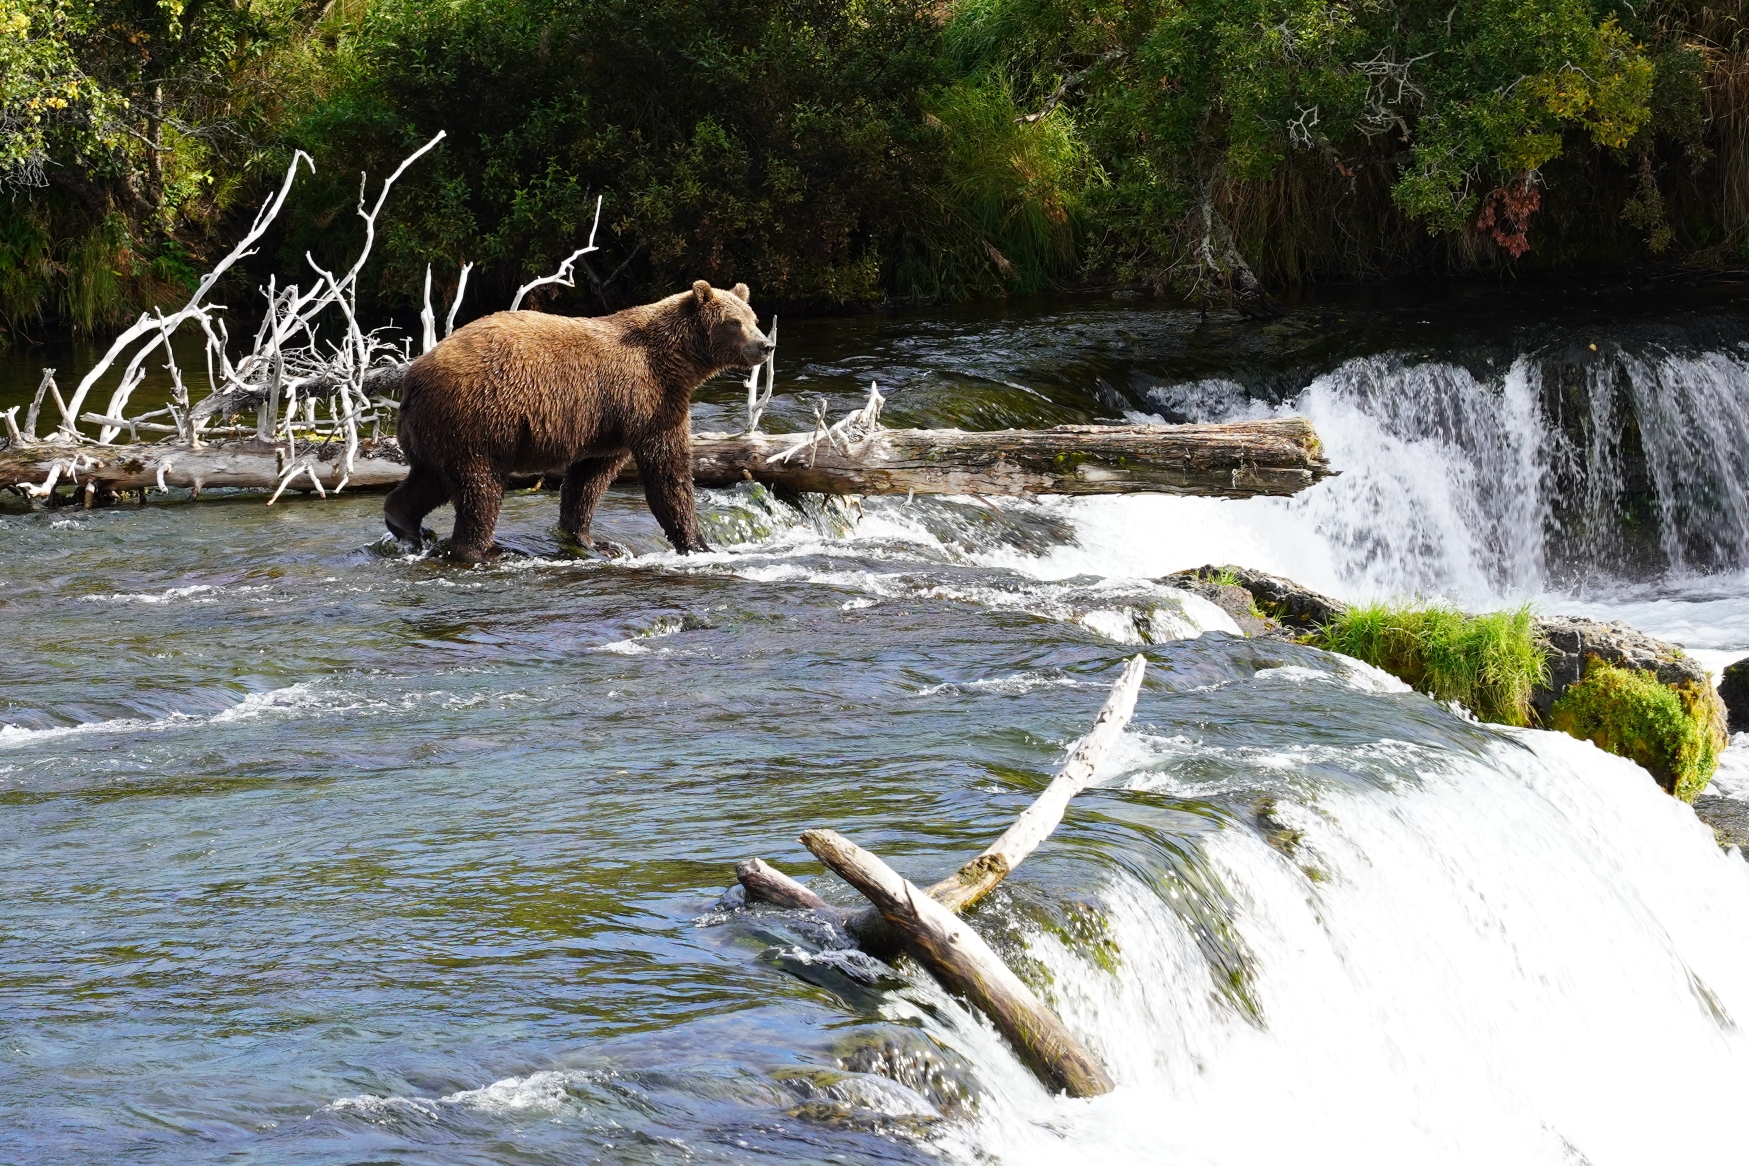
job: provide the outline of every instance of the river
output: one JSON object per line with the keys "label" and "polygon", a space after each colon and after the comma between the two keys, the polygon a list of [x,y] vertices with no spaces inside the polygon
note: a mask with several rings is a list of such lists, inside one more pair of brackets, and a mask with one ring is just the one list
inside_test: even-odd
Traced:
{"label": "river", "polygon": [[[1749,866],[1635,766],[1560,735],[1479,725],[1372,670],[1306,647],[1243,640],[1214,608],[1154,581],[1178,568],[1235,561],[1352,598],[1406,594],[1624,618],[1717,666],[1749,651],[1749,340],[1739,288],[1334,294],[1263,326],[1109,297],[783,323],[775,428],[806,428],[816,392],[842,412],[879,382],[892,424],[996,426],[1306,413],[1342,474],[1293,499],[870,500],[792,511],[750,486],[700,499],[711,555],[674,556],[635,494],[613,493],[596,528],[638,552],[630,562],[562,557],[550,492],[507,499],[502,563],[466,570],[381,545],[381,498],[162,500],[90,511],[0,509],[0,840],[0,1160],[35,1163],[1274,1163],[1648,1163],[1738,1155],[1749,1073]],[[1133,725],[1052,838],[975,918],[1111,1070],[1120,1087],[1096,1101],[1051,1099],[984,1023],[910,967],[877,964],[806,920],[724,899],[737,860],[757,854],[804,878],[820,873],[796,834],[831,825],[925,882],[982,848],[1038,792],[1135,651],[1152,661]],[[0,359],[0,409],[29,399],[42,352]],[[697,427],[734,426],[741,390],[724,380],[699,394]],[[1728,753],[1714,792],[1749,798],[1749,743]]]}

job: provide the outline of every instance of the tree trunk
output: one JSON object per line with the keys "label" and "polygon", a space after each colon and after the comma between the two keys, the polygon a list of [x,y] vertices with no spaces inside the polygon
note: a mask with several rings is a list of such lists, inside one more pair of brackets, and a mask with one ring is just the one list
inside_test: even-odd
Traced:
{"label": "tree trunk", "polygon": [[[694,480],[700,486],[727,486],[746,480],[795,491],[840,494],[984,495],[1165,493],[1228,497],[1293,494],[1332,474],[1315,431],[1304,418],[1183,426],[1066,426],[1036,431],[880,430],[851,444],[848,452],[824,440],[783,457],[806,436],[697,434],[693,440]],[[286,473],[281,447],[257,441],[214,441],[196,450],[166,441],[110,446],[56,442],[19,444],[0,452],[0,487],[39,487],[53,474],[117,491],[170,486],[276,488]],[[363,444],[346,487],[354,491],[392,488],[408,470],[392,438]],[[326,487],[342,478],[342,445],[298,442],[299,459],[309,459]],[[174,426],[134,423],[142,433],[172,430]],[[83,420],[114,424],[118,420],[86,414]],[[207,431],[214,439],[239,431]]]}

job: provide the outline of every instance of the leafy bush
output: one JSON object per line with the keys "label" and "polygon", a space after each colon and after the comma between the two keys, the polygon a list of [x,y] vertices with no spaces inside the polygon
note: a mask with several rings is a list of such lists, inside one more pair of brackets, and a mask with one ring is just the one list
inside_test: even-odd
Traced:
{"label": "leafy bush", "polygon": [[1529,608],[1472,616],[1445,605],[1418,606],[1377,604],[1349,608],[1315,635],[1314,643],[1374,665],[1441,701],[1457,701],[1481,720],[1523,727],[1532,723],[1531,690],[1546,680],[1546,655],[1535,639]]}
{"label": "leafy bush", "polygon": [[256,272],[302,270],[305,250],[330,261],[357,244],[351,212],[359,171],[380,175],[440,128],[449,140],[411,172],[381,224],[380,260],[367,279],[379,312],[411,303],[431,262],[441,286],[471,259],[481,306],[558,263],[587,233],[597,197],[605,197],[604,243],[576,292],[547,289],[547,307],[593,311],[668,291],[699,277],[750,282],[763,303],[860,304],[895,295],[957,299],[1113,279],[1210,294],[1276,281],[1676,252],[1723,263],[1749,232],[1749,149],[1732,129],[1746,105],[1740,11],[1672,0],[1368,0],[856,0],[233,0],[0,0],[0,307],[10,330],[32,317],[84,330],[106,327],[149,303],[217,250],[296,146],[319,163]]}
{"label": "leafy bush", "polygon": [[1568,688],[1551,710],[1550,727],[1594,743],[1605,750],[1630,759],[1646,768],[1666,791],[1686,802],[1693,802],[1709,783],[1726,740],[1722,727],[1717,723],[1716,696],[1693,685],[1667,686],[1658,682],[1652,673],[1626,670],[1594,658],[1588,662],[1584,679]]}

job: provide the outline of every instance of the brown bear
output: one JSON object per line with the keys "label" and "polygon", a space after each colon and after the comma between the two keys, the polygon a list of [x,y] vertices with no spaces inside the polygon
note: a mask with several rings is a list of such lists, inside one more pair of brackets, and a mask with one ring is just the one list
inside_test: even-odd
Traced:
{"label": "brown bear", "polygon": [[494,554],[493,535],[504,489],[511,474],[562,473],[560,528],[587,546],[593,510],[628,458],[636,458],[648,505],[678,552],[706,551],[694,507],[690,447],[690,398],[700,384],[726,368],[750,368],[766,360],[774,346],[759,329],[744,283],[725,293],[700,280],[687,292],[600,318],[569,318],[531,311],[498,312],[463,327],[410,365],[404,380],[398,432],[411,472],[384,503],[387,527],[399,539],[419,545],[423,517],[448,500],[456,509],[451,555],[475,563]]}

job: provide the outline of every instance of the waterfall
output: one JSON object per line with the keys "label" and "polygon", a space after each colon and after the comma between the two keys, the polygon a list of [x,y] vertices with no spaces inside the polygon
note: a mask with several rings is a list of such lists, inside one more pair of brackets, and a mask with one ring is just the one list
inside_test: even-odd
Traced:
{"label": "waterfall", "polygon": [[[1176,876],[1164,851],[1159,878],[1138,878],[1134,861],[1102,887],[1114,953],[1103,967],[1042,930],[1027,935],[1028,955],[1047,968],[1053,1002],[1114,1070],[1120,1089],[1091,1103],[1049,1102],[1014,1059],[968,1041],[988,1090],[969,1150],[1010,1164],[1135,1161],[1223,1164],[1268,1162],[1621,1164],[1722,1159],[1738,1152],[1741,1104],[1749,1086],[1749,869],[1631,764],[1556,734],[1508,734],[1468,755],[1398,742],[1225,758],[1268,787],[1272,768],[1343,769],[1374,781],[1323,790],[1273,811],[1292,831],[1292,847],[1274,848],[1251,830],[1228,828],[1203,839],[1200,857],[1238,949],[1248,1008],[1233,1002],[1230,967],[1211,962],[1184,899],[1211,894]],[[1122,788],[1189,800],[1209,793],[1208,749],[1137,737]]]}
{"label": "waterfall", "polygon": [[1620,597],[1653,582],[1668,591],[1749,568],[1749,356],[1720,350],[1685,353],[1660,344],[1611,345],[1596,351],[1542,350],[1466,363],[1395,353],[1351,359],[1315,378],[1280,407],[1253,400],[1238,383],[1209,380],[1157,387],[1147,393],[1165,415],[1212,421],[1298,411],[1313,420],[1340,475],[1292,499],[1246,502],[1219,512],[1175,499],[1149,520],[1185,532],[1216,524],[1225,534],[1212,540],[1189,534],[1195,552],[1169,557],[1173,568],[1220,558],[1223,542],[1265,564],[1350,597],[1405,595],[1442,596],[1479,606],[1539,597]]}

